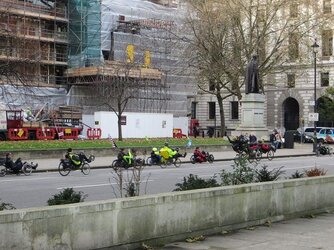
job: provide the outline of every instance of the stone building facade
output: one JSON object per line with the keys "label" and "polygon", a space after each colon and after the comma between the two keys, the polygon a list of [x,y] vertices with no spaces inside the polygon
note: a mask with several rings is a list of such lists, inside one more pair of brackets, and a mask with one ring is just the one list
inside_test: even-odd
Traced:
{"label": "stone building facade", "polygon": [[[323,19],[321,25],[315,25],[316,28],[308,32],[305,36],[304,40],[298,44],[301,55],[297,60],[283,64],[283,66],[277,67],[276,72],[272,72],[263,79],[265,88],[265,111],[264,118],[269,132],[276,128],[283,131],[306,127],[314,127],[314,122],[309,119],[309,115],[314,112],[314,99],[315,79],[316,81],[316,98],[318,102],[328,87],[334,86],[333,82],[334,74],[333,35],[333,26],[330,20],[334,11],[334,1],[328,0],[317,1],[317,11],[323,12]],[[216,134],[220,126],[219,107],[215,96],[204,93],[199,91],[197,95],[192,101],[192,118],[199,120],[199,125],[204,131],[211,127],[216,127]],[[225,121],[228,135],[231,131],[238,130],[241,120],[240,103],[236,96],[226,99],[224,103]],[[314,71],[314,55],[311,45],[315,42],[315,38],[319,46],[316,56],[316,74]],[[327,121],[327,126],[331,125],[331,121]],[[300,9],[304,6],[298,6]],[[319,125],[324,123],[318,122]]]}

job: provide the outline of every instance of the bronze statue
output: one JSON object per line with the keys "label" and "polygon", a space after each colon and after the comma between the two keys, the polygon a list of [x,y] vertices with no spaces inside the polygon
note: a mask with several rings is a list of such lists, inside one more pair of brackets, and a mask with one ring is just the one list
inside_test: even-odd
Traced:
{"label": "bronze statue", "polygon": [[245,92],[246,94],[251,93],[259,93],[259,72],[258,68],[257,55],[253,55],[252,59],[249,63],[247,67],[245,81],[245,88],[246,86]]}

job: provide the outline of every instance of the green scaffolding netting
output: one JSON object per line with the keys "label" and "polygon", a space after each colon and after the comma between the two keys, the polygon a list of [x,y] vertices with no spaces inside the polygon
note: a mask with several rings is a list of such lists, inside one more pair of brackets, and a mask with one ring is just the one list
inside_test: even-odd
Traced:
{"label": "green scaffolding netting", "polygon": [[68,4],[69,12],[69,57],[68,59],[69,67],[73,68],[93,66],[101,65],[102,61],[101,48],[101,0],[69,0]]}

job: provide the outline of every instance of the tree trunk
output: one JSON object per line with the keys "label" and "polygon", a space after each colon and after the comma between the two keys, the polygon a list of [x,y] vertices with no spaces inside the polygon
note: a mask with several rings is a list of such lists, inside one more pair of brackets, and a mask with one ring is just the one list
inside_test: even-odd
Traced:
{"label": "tree trunk", "polygon": [[223,99],[221,95],[219,93],[217,96],[218,106],[219,104],[220,121],[220,137],[226,136],[225,135],[226,131],[225,122],[225,116],[224,112]]}
{"label": "tree trunk", "polygon": [[122,128],[121,119],[121,115],[118,115],[118,140],[121,141],[122,141]]}
{"label": "tree trunk", "polygon": [[123,137],[122,139],[122,126],[121,122],[122,112],[123,114],[122,109],[122,107],[120,102],[118,102],[118,115],[117,113],[118,121],[118,140],[121,141],[122,141]]}

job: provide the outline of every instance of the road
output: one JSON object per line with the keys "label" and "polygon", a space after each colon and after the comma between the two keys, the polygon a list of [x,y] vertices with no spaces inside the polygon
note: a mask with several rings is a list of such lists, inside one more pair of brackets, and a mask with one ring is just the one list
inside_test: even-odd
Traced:
{"label": "road", "polygon": [[[2,202],[11,203],[17,208],[23,208],[43,206],[47,206],[47,200],[65,188],[72,187],[77,191],[81,191],[88,196],[85,201],[99,200],[115,198],[118,193],[117,183],[111,169],[92,169],[88,176],[83,175],[80,171],[71,172],[68,176],[64,177],[60,176],[58,172],[46,172],[34,173],[30,176],[23,176],[9,175],[0,178],[0,198]],[[183,178],[191,173],[197,175],[202,178],[207,178],[211,177],[215,174],[219,174],[222,169],[231,170],[232,161],[218,161],[211,164],[207,163],[197,164],[183,164],[179,169],[173,166],[163,169],[156,167],[147,167],[143,170],[142,175],[141,195],[169,192],[176,188],[175,184],[182,182]],[[333,157],[327,156],[318,157],[312,156],[302,157],[276,158],[272,161],[262,160],[258,166],[267,165],[269,169],[277,168],[284,166],[285,173],[283,178],[288,178],[297,170],[301,171],[314,167],[323,168],[328,171],[327,174],[334,174]]]}

